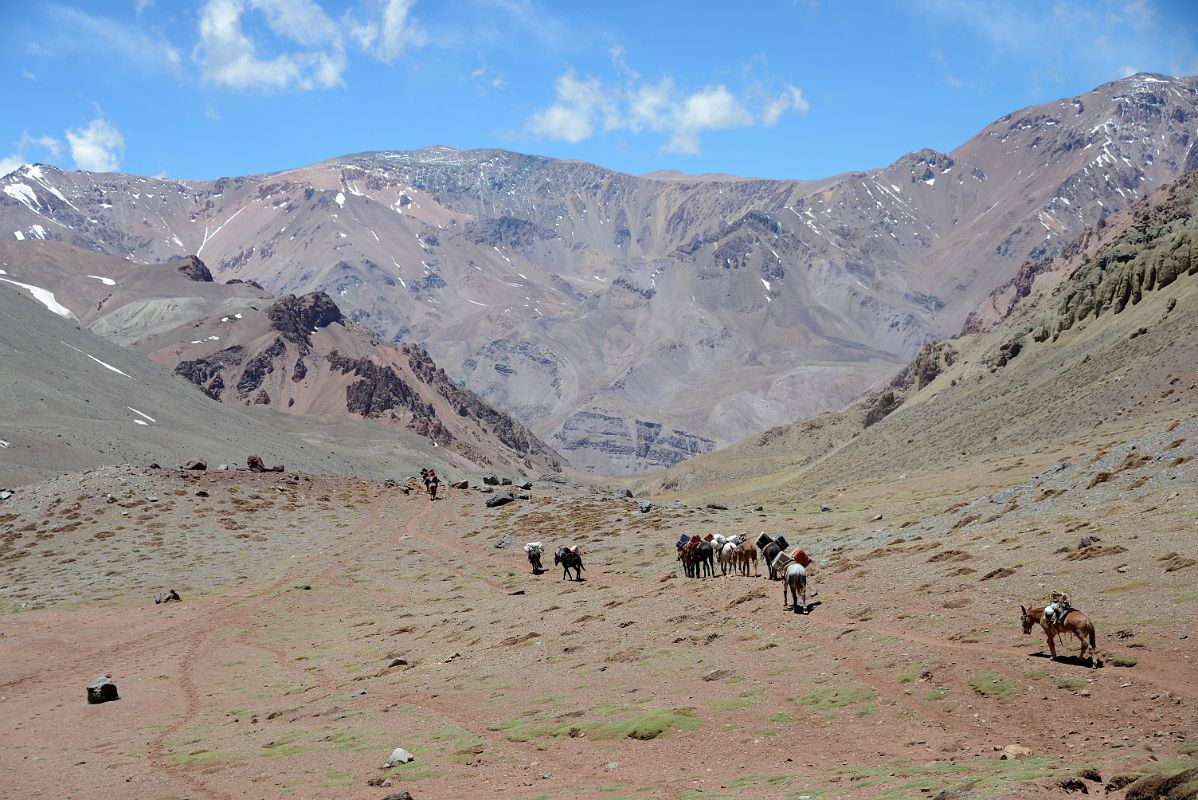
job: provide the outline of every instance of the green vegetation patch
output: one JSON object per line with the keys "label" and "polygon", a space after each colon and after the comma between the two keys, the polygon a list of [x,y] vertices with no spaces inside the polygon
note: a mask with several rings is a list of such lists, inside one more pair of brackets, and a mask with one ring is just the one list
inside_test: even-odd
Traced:
{"label": "green vegetation patch", "polygon": [[1136,658],[1132,656],[1123,654],[1117,654],[1107,658],[1112,665],[1120,667],[1134,667],[1138,662]]}
{"label": "green vegetation patch", "polygon": [[173,764],[181,766],[205,765],[223,761],[235,761],[245,759],[244,755],[231,751],[214,751],[200,749],[190,751],[172,753],[170,757]]}
{"label": "green vegetation patch", "polygon": [[[526,742],[536,737],[610,739],[629,738],[647,740],[667,735],[672,732],[697,729],[700,724],[694,708],[652,709],[647,710],[607,704],[591,710],[592,717],[549,718],[540,712],[528,714],[521,718],[489,726],[489,730],[504,731],[507,739],[516,742]],[[596,719],[595,717],[617,717],[614,719]]]}
{"label": "green vegetation patch", "polygon": [[876,693],[870,688],[859,685],[852,685],[844,687],[828,687],[819,689],[795,699],[796,703],[806,706],[818,711],[836,709],[860,703],[870,702],[876,700]]}
{"label": "green vegetation patch", "polygon": [[995,790],[1015,784],[1036,781],[1052,774],[1054,767],[1047,758],[1033,757],[1013,760],[977,759],[938,761],[915,766],[898,763],[851,770],[847,773],[850,784],[854,789],[870,788],[881,790],[871,796],[893,800],[920,796],[924,792],[946,792],[950,794],[972,790],[979,796],[993,796]]}
{"label": "green vegetation patch", "polygon": [[1004,701],[1013,699],[1018,695],[1019,691],[1013,679],[998,673],[986,671],[977,673],[969,679],[969,684],[978,694]]}
{"label": "green vegetation patch", "polygon": [[712,702],[709,707],[715,711],[732,711],[746,708],[765,699],[765,693],[758,691],[743,694],[737,697],[720,699]]}
{"label": "green vegetation patch", "polygon": [[1073,676],[1067,676],[1057,679],[1056,684],[1057,688],[1073,691],[1079,690],[1087,685],[1088,681],[1084,678]]}
{"label": "green vegetation patch", "polygon": [[906,684],[915,681],[920,675],[936,664],[932,661],[919,661],[909,665],[901,672],[896,677],[896,681],[901,684]]}

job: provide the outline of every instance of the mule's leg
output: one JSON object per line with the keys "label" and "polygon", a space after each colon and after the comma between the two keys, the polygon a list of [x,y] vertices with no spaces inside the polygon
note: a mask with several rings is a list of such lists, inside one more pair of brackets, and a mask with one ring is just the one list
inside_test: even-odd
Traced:
{"label": "mule's leg", "polygon": [[1055,642],[1054,637],[1050,632],[1047,638],[1050,651],[1051,660],[1055,661],[1057,657]]}

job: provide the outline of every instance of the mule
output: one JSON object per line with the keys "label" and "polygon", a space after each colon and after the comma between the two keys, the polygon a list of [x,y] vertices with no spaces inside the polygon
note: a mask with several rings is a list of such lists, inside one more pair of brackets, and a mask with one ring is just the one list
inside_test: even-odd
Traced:
{"label": "mule", "polygon": [[569,574],[570,570],[575,570],[575,576],[574,580],[581,581],[581,572],[585,570],[580,554],[565,547],[560,547],[555,554],[555,565],[560,565],[563,569],[563,580],[570,579]]}
{"label": "mule", "polygon": [[787,607],[787,594],[789,590],[793,602],[789,606],[797,613],[806,613],[808,607],[807,600],[807,573],[804,567],[796,562],[789,565],[785,568],[783,593],[784,607]]}
{"label": "mule", "polygon": [[749,574],[750,564],[752,565],[757,577],[759,577],[759,566],[757,549],[754,543],[750,541],[744,541],[737,548],[735,552],[736,561],[740,574],[747,577]]}
{"label": "mule", "polygon": [[730,542],[726,542],[719,548],[718,559],[722,576],[725,577],[736,569],[737,549],[735,545]]}
{"label": "mule", "polygon": [[532,568],[533,573],[539,575],[544,571],[541,562],[541,550],[537,549],[527,551],[527,554],[529,562]]}
{"label": "mule", "polygon": [[762,549],[762,555],[769,572],[769,580],[778,580],[781,576],[777,575],[773,563],[776,558],[782,551],[782,547],[775,542],[771,541]]}
{"label": "mule", "polygon": [[1027,608],[1021,605],[1023,634],[1028,635],[1034,626],[1039,624],[1046,634],[1052,660],[1058,659],[1055,644],[1056,637],[1065,634],[1072,634],[1082,643],[1078,658],[1085,659],[1089,651],[1089,659],[1092,667],[1098,666],[1100,662],[1096,648],[1096,633],[1093,623],[1085,613],[1077,609],[1070,609],[1061,623],[1055,624],[1049,621],[1043,607]]}
{"label": "mule", "polygon": [[714,575],[714,554],[712,544],[701,540],[695,547],[683,547],[679,549],[678,558],[683,564],[686,577],[691,578],[709,577]]}

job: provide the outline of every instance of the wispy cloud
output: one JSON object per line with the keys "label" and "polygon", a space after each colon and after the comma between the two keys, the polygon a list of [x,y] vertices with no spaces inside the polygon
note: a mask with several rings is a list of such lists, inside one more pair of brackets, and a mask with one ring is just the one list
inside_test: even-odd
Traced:
{"label": "wispy cloud", "polygon": [[1162,24],[1162,16],[1153,0],[1097,0],[1093,2],[1061,0],[1051,3],[1031,2],[1027,0],[997,3],[986,0],[916,0],[904,7],[938,27],[967,29],[980,36],[994,58],[1016,60],[1027,64],[1038,78],[1059,79],[1058,63],[1076,58],[1090,65],[1096,79],[1123,77],[1129,64],[1158,64],[1157,69],[1168,70],[1167,64],[1194,63],[1198,50],[1193,27]]}
{"label": "wispy cloud", "polygon": [[36,136],[23,132],[12,153],[7,156],[0,157],[0,176],[5,175],[31,161],[31,151],[40,151],[46,154],[51,158],[58,158],[62,152],[62,141],[48,135]]}
{"label": "wispy cloud", "polygon": [[181,54],[158,29],[144,27],[137,23],[126,23],[109,17],[94,15],[75,7],[53,4],[49,4],[44,9],[54,24],[44,40],[27,43],[26,51],[32,54],[51,57],[62,54],[82,54],[108,60],[114,57],[132,65],[145,72],[166,71],[177,76],[181,66]]}
{"label": "wispy cloud", "polygon": [[722,84],[708,85],[690,92],[680,89],[672,78],[667,76],[654,83],[646,82],[623,61],[622,53],[617,46],[611,54],[621,74],[619,82],[606,83],[593,76],[582,78],[570,70],[555,80],[555,102],[533,113],[526,122],[526,130],[534,136],[577,143],[590,138],[598,132],[624,131],[636,134],[648,131],[665,134],[668,138],[662,148],[666,152],[697,154],[701,152],[701,135],[706,132],[734,128],[775,126],[787,113],[806,114],[810,107],[799,88],[787,83],[774,92],[764,92],[758,85],[737,93]]}
{"label": "wispy cloud", "polygon": [[[201,11],[198,42],[193,52],[206,82],[229,89],[263,91],[327,89],[344,86],[348,64],[346,40],[388,65],[426,41],[425,31],[411,13],[416,0],[369,0],[365,17],[351,10],[335,21],[316,0],[206,0]],[[270,36],[248,34],[243,18],[250,13],[260,16]],[[261,54],[266,48],[275,51],[269,55]]]}
{"label": "wispy cloud", "polygon": [[349,12],[345,19],[351,35],[361,48],[385,63],[391,63],[408,50],[420,47],[426,42],[426,35],[420,25],[410,14],[416,0],[376,0],[377,18],[360,22]]}

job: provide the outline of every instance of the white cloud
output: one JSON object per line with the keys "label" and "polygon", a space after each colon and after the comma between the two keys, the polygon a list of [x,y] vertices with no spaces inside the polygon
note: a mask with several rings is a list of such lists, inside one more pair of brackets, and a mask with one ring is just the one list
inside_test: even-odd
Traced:
{"label": "white cloud", "polygon": [[804,115],[809,111],[810,105],[803,96],[800,89],[788,84],[780,94],[766,105],[762,112],[762,123],[767,126],[774,126],[785,113],[792,110]]}
{"label": "white cloud", "polygon": [[407,50],[421,46],[425,43],[425,35],[421,27],[409,14],[416,0],[375,0],[378,18],[360,24],[350,15],[346,14],[346,22],[351,36],[361,48],[385,63],[391,63]]}
{"label": "white cloud", "polygon": [[28,80],[34,81],[38,80],[37,76],[33,73],[27,68],[23,68],[21,72],[21,77]]}
{"label": "white cloud", "polygon": [[1119,76],[1123,78],[1129,77],[1140,72],[1141,70],[1135,67],[1123,63],[1118,69]]}
{"label": "white cloud", "polygon": [[107,120],[102,116],[97,116],[85,128],[68,130],[66,136],[70,146],[71,155],[77,168],[88,171],[105,172],[118,171],[124,151],[124,139],[120,132]]}
{"label": "white cloud", "polygon": [[555,103],[530,115],[525,129],[534,136],[576,143],[593,136],[600,125],[605,132],[624,130],[634,133],[653,131],[668,135],[664,151],[696,155],[701,149],[700,137],[705,131],[775,125],[789,112],[807,113],[809,105],[798,88],[788,84],[777,94],[764,94],[755,87],[750,91],[735,93],[723,84],[707,86],[690,93],[681,91],[670,77],[666,77],[655,83],[642,83],[637,73],[624,64],[616,47],[612,55],[624,80],[618,84],[605,84],[596,77],[579,78],[570,70],[555,80]]}
{"label": "white cloud", "polygon": [[[205,79],[212,83],[234,89],[279,90],[294,88],[305,90],[327,88],[343,85],[342,74],[347,63],[338,26],[312,0],[208,0],[204,5],[200,20],[200,38],[195,50]],[[280,38],[312,49],[284,53],[271,58],[258,58],[256,44],[245,34],[241,19],[250,6],[262,13],[270,30]]]}
{"label": "white cloud", "polygon": [[0,176],[6,175],[34,159],[30,157],[29,151],[34,148],[38,148],[48,154],[50,158],[58,158],[62,152],[62,141],[50,136],[33,136],[24,131],[18,141],[13,154],[6,156],[0,156]]}

